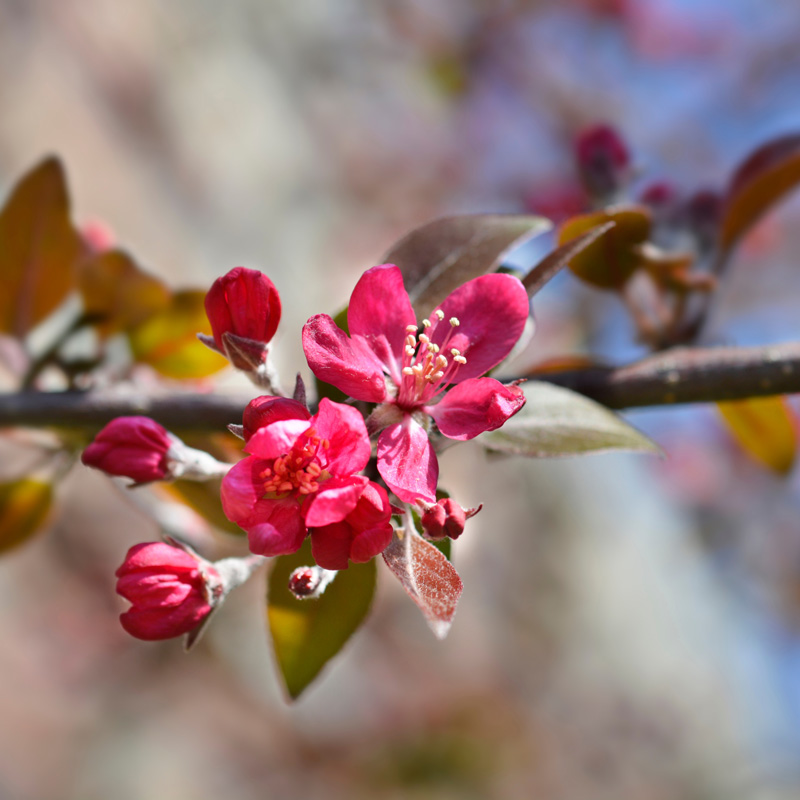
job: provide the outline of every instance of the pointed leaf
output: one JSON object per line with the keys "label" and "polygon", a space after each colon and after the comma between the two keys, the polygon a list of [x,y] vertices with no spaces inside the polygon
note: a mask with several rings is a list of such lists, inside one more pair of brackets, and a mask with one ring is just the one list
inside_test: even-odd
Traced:
{"label": "pointed leaf", "polygon": [[317,676],[327,662],[334,657],[364,621],[371,605],[376,585],[376,568],[374,559],[364,564],[350,564],[347,569],[341,571],[318,599],[297,600],[288,589],[289,576],[298,567],[314,564],[309,538],[297,553],[276,558],[269,577],[267,616],[276,660],[290,698],[295,700]]}
{"label": "pointed leaf", "polygon": [[53,495],[52,483],[31,478],[24,478],[14,481],[0,483],[0,552],[4,552],[18,546],[35,534],[45,523],[52,505]]}
{"label": "pointed leaf", "polygon": [[396,264],[402,271],[406,288],[418,318],[425,317],[452,291],[469,280],[497,269],[507,254],[531,238],[550,229],[552,224],[544,217],[519,215],[483,215],[479,214],[448,217],[435,220],[414,230],[394,245],[383,258],[383,262]]}
{"label": "pointed leaf", "polygon": [[79,270],[79,290],[82,297],[85,312],[101,320],[95,325],[99,335],[103,337],[134,328],[169,305],[171,300],[170,290],[157,278],[143,271],[128,254],[119,250],[109,250],[92,256]]}
{"label": "pointed leaf", "polygon": [[651,218],[647,208],[632,205],[615,207],[571,218],[564,223],[559,232],[559,245],[563,246],[610,222],[616,224],[586,244],[569,261],[569,267],[575,275],[591,285],[605,289],[620,289],[640,264],[638,248],[650,236]]}
{"label": "pointed leaf", "polygon": [[779,474],[786,475],[792,470],[796,453],[796,433],[793,413],[784,397],[770,396],[718,403],[718,408],[729,431],[740,446],[747,454],[760,463]]}
{"label": "pointed leaf", "polygon": [[67,189],[63,170],[59,161],[51,156],[20,179],[0,214],[0,279],[3,289],[0,293],[0,332],[22,337],[58,307],[74,285],[77,265],[84,252],[83,240],[71,224]]}
{"label": "pointed leaf", "polygon": [[148,364],[167,377],[182,379],[195,379],[208,376],[224,368],[228,363],[225,358],[209,349],[195,338],[198,331],[210,335],[210,326],[207,319],[204,306],[205,292],[198,290],[185,290],[174,293],[168,306],[152,316],[128,333],[129,342],[136,362]]}
{"label": "pointed leaf", "polygon": [[616,223],[610,220],[593,228],[564,244],[553,251],[543,259],[523,278],[522,282],[528,292],[529,297],[533,297],[539,291],[562,269],[576,256],[613,228]]}
{"label": "pointed leaf", "polygon": [[392,541],[383,553],[385,563],[400,581],[404,589],[421,610],[430,628],[439,639],[445,638],[450,628],[463,587],[462,582],[456,570],[441,551],[414,532],[402,534],[395,532]]}
{"label": "pointed leaf", "polygon": [[659,447],[639,431],[603,406],[575,392],[541,381],[529,381],[522,386],[527,401],[523,409],[505,423],[500,429],[482,434],[479,439],[484,446],[493,451],[532,457],[560,456],[620,449],[645,452],[660,453]]}
{"label": "pointed leaf", "polygon": [[800,183],[800,134],[792,134],[771,141],[760,147],[745,160],[735,172],[726,194],[720,229],[720,245],[724,251],[730,249],[758,220],[769,208]]}

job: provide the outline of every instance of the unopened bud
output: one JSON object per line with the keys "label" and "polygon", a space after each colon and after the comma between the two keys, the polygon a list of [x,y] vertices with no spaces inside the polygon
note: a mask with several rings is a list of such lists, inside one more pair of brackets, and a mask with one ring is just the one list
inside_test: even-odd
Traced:
{"label": "unopened bud", "polygon": [[599,200],[607,200],[617,194],[627,179],[630,165],[630,155],[626,144],[617,131],[609,125],[598,125],[580,132],[575,145],[576,157],[581,178],[587,190],[592,197]]}
{"label": "unopened bud", "polygon": [[483,505],[473,509],[463,509],[457,502],[450,498],[445,498],[430,506],[423,514],[421,520],[423,529],[427,538],[435,540],[446,538],[457,539],[464,530],[466,520],[478,513]]}
{"label": "unopened bud", "polygon": [[337,575],[336,571],[325,569],[316,565],[297,568],[290,577],[288,586],[289,590],[296,598],[301,600],[318,598]]}

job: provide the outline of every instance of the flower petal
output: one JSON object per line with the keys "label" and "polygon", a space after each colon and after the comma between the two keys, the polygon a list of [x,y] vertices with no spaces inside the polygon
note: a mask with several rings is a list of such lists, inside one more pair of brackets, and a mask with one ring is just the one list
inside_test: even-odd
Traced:
{"label": "flower petal", "polygon": [[460,323],[448,341],[444,353],[450,359],[450,348],[457,348],[468,362],[458,368],[451,383],[457,383],[483,375],[506,357],[522,334],[529,312],[529,301],[525,288],[516,277],[505,274],[490,274],[473,279],[460,287],[447,297],[439,307],[444,314],[444,320],[436,326],[431,340],[440,347],[451,330],[448,319],[455,317]]}
{"label": "flower petal", "polygon": [[362,338],[350,339],[328,315],[316,315],[308,320],[302,331],[303,349],[310,368],[317,378],[338,388],[353,398],[370,402],[380,402],[387,396],[382,362]]}
{"label": "flower petal", "polygon": [[354,530],[345,522],[338,522],[311,530],[311,539],[312,555],[317,565],[325,569],[336,570],[347,569]]}
{"label": "flower petal", "polygon": [[350,559],[356,563],[364,563],[383,552],[390,545],[392,538],[392,524],[386,524],[379,527],[368,529],[361,532],[353,539],[350,549]]}
{"label": "flower petal", "polygon": [[191,603],[187,602],[168,611],[161,609],[142,609],[135,607],[120,615],[120,621],[124,630],[134,637],[148,641],[164,640],[189,632],[211,611],[211,607],[206,603]]}
{"label": "flower petal", "polygon": [[338,478],[334,477],[322,484],[320,490],[309,498],[304,505],[303,512],[307,527],[318,527],[338,522],[344,519],[356,506],[365,486],[370,482],[363,475]]}
{"label": "flower petal", "polygon": [[434,503],[438,474],[438,462],[425,429],[408,414],[402,423],[389,426],[380,433],[377,446],[378,464],[379,472],[391,490],[404,502],[414,503],[420,498]]}
{"label": "flower petal", "polygon": [[525,395],[518,386],[506,386],[493,378],[479,378],[465,381],[450,389],[439,403],[424,408],[434,419],[442,434],[452,439],[463,440],[471,439],[483,432],[497,429],[525,405]]}
{"label": "flower petal", "polygon": [[259,429],[278,421],[290,419],[301,419],[308,420],[311,416],[310,412],[300,403],[289,398],[270,396],[262,396],[253,399],[244,410],[243,417],[243,428],[246,441]]}
{"label": "flower petal", "polygon": [[354,288],[348,309],[348,325],[351,336],[362,337],[380,360],[385,365],[395,381],[400,381],[396,365],[401,362],[407,334],[406,329],[409,325],[416,326],[416,317],[404,285],[402,274],[399,268],[391,263],[372,267],[364,273]]}
{"label": "flower petal", "polygon": [[293,500],[272,502],[269,519],[260,518],[258,522],[247,529],[250,549],[252,553],[268,556],[284,555],[296,552],[304,541],[307,531],[298,504]]}
{"label": "flower petal", "polygon": [[321,438],[330,441],[326,453],[327,460],[326,467],[333,475],[350,475],[363,469],[367,465],[371,452],[371,447],[365,423],[361,413],[353,407],[333,402],[324,397],[320,402],[319,411],[312,421],[315,431]]}
{"label": "flower petal", "polygon": [[284,419],[259,429],[250,437],[244,448],[245,452],[262,459],[273,459],[286,454],[290,451],[297,440],[312,425],[308,419]]}

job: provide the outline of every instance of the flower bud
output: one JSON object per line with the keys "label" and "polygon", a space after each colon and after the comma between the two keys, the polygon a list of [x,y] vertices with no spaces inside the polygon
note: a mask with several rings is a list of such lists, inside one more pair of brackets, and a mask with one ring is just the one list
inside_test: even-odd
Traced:
{"label": "flower bud", "polygon": [[589,194],[596,199],[605,200],[612,198],[621,188],[628,176],[630,164],[630,155],[626,144],[615,129],[607,125],[598,125],[584,130],[579,135],[575,145],[576,157],[581,178]]}
{"label": "flower bud", "polygon": [[336,576],[338,572],[317,566],[298,567],[290,576],[288,588],[297,599],[317,599]]}
{"label": "flower bud", "polygon": [[[266,361],[267,346],[275,334],[281,315],[281,305],[278,292],[269,278],[258,270],[236,267],[214,282],[205,299],[205,308],[212,329],[213,347],[226,356],[236,368],[251,373]],[[211,345],[210,340],[202,340]]]}
{"label": "flower bud", "polygon": [[303,404],[289,398],[269,396],[262,396],[253,399],[246,407],[243,416],[242,434],[246,442],[258,430],[275,422],[293,419],[307,420],[311,418],[311,414]]}
{"label": "flower bud", "polygon": [[450,498],[445,498],[430,506],[423,514],[421,520],[423,529],[427,538],[432,539],[442,539],[446,537],[457,539],[464,530],[466,520],[479,512],[483,506],[472,509],[465,510],[455,501]]}
{"label": "flower bud", "polygon": [[170,476],[170,459],[168,454],[175,440],[162,426],[151,419],[141,416],[115,418],[99,432],[92,443],[85,449],[81,457],[83,463],[112,475],[131,478],[137,485],[165,479]]}
{"label": "flower bud", "polygon": [[124,629],[134,637],[148,641],[172,638],[192,631],[200,626],[213,609],[222,593],[222,580],[213,565],[185,549],[162,543],[146,543],[136,545],[129,550],[124,562],[117,571],[117,593],[132,603],[132,607],[119,617]]}

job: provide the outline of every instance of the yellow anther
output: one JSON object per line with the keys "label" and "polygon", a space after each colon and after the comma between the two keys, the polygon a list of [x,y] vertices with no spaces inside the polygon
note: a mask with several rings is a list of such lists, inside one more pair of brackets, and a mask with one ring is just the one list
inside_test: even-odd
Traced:
{"label": "yellow anther", "polygon": [[456,348],[451,348],[450,352],[454,357],[459,356],[461,355],[460,350]]}
{"label": "yellow anther", "polygon": [[406,332],[409,334],[415,335],[417,330],[417,326],[415,325],[409,324],[406,328]]}
{"label": "yellow anther", "polygon": [[460,326],[460,322],[458,318],[452,316],[449,320],[449,325],[450,323],[451,327],[456,327]]}
{"label": "yellow anther", "polygon": [[405,348],[405,352],[409,357],[413,357],[415,352],[415,351],[414,347],[410,346],[406,346]]}
{"label": "yellow anther", "polygon": [[424,319],[423,318],[422,323],[423,328],[426,328],[431,327],[431,323],[429,319]]}
{"label": "yellow anther", "polygon": [[437,309],[434,313],[438,320],[440,321],[444,319],[444,313],[441,309]]}
{"label": "yellow anther", "polygon": [[430,339],[426,334],[422,333],[419,337],[419,341],[428,344],[430,343]]}
{"label": "yellow anther", "polygon": [[463,365],[467,363],[467,361],[465,357],[460,355],[454,357],[454,361],[458,363]]}
{"label": "yellow anther", "polygon": [[440,349],[438,345],[431,343],[430,343],[428,347],[429,351],[434,354],[435,354],[439,353]]}
{"label": "yellow anther", "polygon": [[444,372],[440,370],[435,372],[430,375],[430,381],[435,382],[439,380],[443,377],[444,373]]}
{"label": "yellow anther", "polygon": [[414,370],[410,367],[406,367],[402,369],[402,373],[405,375],[409,375],[410,376],[414,374]]}

